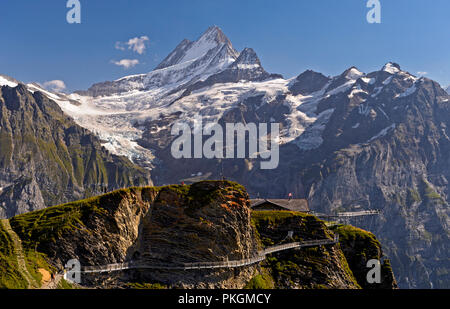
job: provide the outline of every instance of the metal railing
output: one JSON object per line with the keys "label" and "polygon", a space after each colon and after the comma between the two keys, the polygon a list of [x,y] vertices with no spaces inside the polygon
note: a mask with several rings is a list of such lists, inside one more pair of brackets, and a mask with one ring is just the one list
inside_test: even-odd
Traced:
{"label": "metal railing", "polygon": [[359,217],[363,216],[380,215],[381,212],[378,210],[366,210],[362,211],[348,212],[338,213],[334,215],[330,215],[318,213],[312,213],[316,216],[320,218],[344,218]]}
{"label": "metal railing", "polygon": [[205,269],[228,268],[234,268],[247,266],[255,264],[265,260],[267,255],[274,253],[297,248],[309,247],[335,244],[339,242],[339,235],[336,235],[334,239],[328,239],[312,240],[300,242],[296,242],[274,246],[269,247],[261,251],[259,251],[257,255],[251,258],[231,261],[207,262],[182,263],[178,264],[153,264],[151,265],[140,262],[136,262],[132,261],[123,263],[110,264],[101,266],[86,266],[81,268],[81,273],[99,273],[135,269],[149,269],[172,270],[182,270]]}

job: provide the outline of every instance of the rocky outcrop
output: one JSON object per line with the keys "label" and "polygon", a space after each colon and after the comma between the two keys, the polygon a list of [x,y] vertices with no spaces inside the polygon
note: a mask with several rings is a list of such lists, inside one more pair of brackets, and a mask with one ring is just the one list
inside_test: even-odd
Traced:
{"label": "rocky outcrop", "polygon": [[[176,188],[168,187],[161,189],[152,205],[151,214],[145,218],[142,228],[142,254],[145,260],[151,263],[158,261],[164,261],[176,263],[193,261],[204,262],[210,262],[223,261],[224,259],[237,260],[253,257],[257,253],[257,248],[254,242],[255,237],[254,232],[250,227],[250,211],[246,192],[242,187],[234,186],[223,186],[215,182],[201,182],[188,186],[184,186]],[[190,244],[194,241],[196,245],[192,247],[188,245],[178,252],[171,249],[174,242],[181,244]]]}
{"label": "rocky outcrop", "polygon": [[[225,182],[204,182],[189,186],[173,186],[158,188],[149,187],[121,190],[98,197],[54,207],[40,211],[14,217],[10,223],[22,239],[26,248],[34,248],[47,256],[53,266],[61,269],[68,260],[78,259],[83,266],[92,266],[126,262],[131,260],[153,265],[168,264],[176,265],[187,262],[212,262],[243,259],[255,256],[258,248],[251,222],[248,198],[244,188],[236,184]],[[199,287],[219,287],[236,288],[244,286],[250,279],[254,271],[251,267],[237,272],[233,270],[207,270],[194,272],[176,271],[130,271],[125,274],[128,281],[136,279],[162,283],[166,285],[190,288]],[[94,276],[87,279],[89,283],[102,285],[111,279]],[[124,277],[117,284],[123,284]]]}
{"label": "rocky outcrop", "polygon": [[[327,228],[324,222],[311,215],[281,211],[269,212],[251,212],[247,193],[243,187],[235,183],[223,181],[206,181],[187,186],[145,187],[120,190],[98,197],[53,207],[15,217],[10,220],[11,226],[21,239],[25,251],[40,252],[55,269],[62,269],[68,260],[78,259],[83,266],[99,266],[132,261],[136,264],[178,266],[182,263],[235,261],[255,257],[265,247],[287,242],[333,238],[333,232]],[[117,287],[224,288],[361,288],[352,272],[354,266],[346,261],[353,256],[346,244],[344,253],[338,243],[312,248],[275,253],[267,257],[266,261],[238,268],[183,270],[145,269],[132,269],[119,272],[99,274],[84,274],[82,279],[85,286],[106,288]],[[365,244],[362,240],[358,245],[358,250],[371,250],[370,243]]]}
{"label": "rocky outcrop", "polygon": [[[144,218],[140,240],[140,246],[137,254],[149,265],[165,263],[176,265],[180,263],[199,262],[221,262],[229,260],[239,260],[254,257],[258,249],[255,232],[251,225],[251,221],[248,197],[244,188],[236,184],[225,182],[201,182],[188,186],[166,187],[161,189],[151,208],[149,215]],[[254,268],[250,267],[246,269],[234,270],[166,271],[138,272],[134,275],[141,280],[161,283],[172,287],[195,288],[241,288],[250,278]]]}
{"label": "rocky outcrop", "polygon": [[308,70],[298,76],[292,83],[289,88],[293,95],[299,95],[297,94],[307,95],[311,94],[315,92],[319,91],[324,88],[331,79],[327,77],[322,74],[311,70]]}
{"label": "rocky outcrop", "polygon": [[[340,245],[350,267],[359,285],[365,289],[393,289],[397,288],[397,283],[390,264],[390,260],[385,258],[380,243],[372,233],[350,226],[340,226],[334,229],[335,233],[338,233],[340,237]],[[367,264],[370,260],[376,260],[380,262],[381,268],[381,283],[369,283],[367,280],[368,269]]]}
{"label": "rocky outcrop", "polygon": [[[327,245],[318,247],[308,248],[277,253],[268,258],[261,266],[260,276],[269,284],[278,288],[299,289],[316,289],[320,288],[349,289],[356,289],[361,288],[348,265],[346,258],[338,245]],[[326,227],[324,222],[311,215],[279,211],[253,212],[253,219],[263,246],[299,241],[333,238],[334,234]]]}
{"label": "rocky outcrop", "polygon": [[119,190],[105,195],[63,205],[52,207],[39,211],[17,216],[11,219],[11,225],[21,238],[26,248],[34,248],[38,251],[44,253],[55,267],[62,269],[67,261],[77,258],[83,266],[101,265],[124,262],[132,258],[138,237],[142,220],[148,213],[150,206],[157,194],[157,189],[150,187]]}

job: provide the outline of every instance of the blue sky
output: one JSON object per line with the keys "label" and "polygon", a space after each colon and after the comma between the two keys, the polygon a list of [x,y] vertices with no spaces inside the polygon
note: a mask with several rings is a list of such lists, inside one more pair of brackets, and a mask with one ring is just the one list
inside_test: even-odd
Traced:
{"label": "blue sky", "polygon": [[[63,80],[69,90],[85,89],[94,83],[150,71],[184,38],[194,40],[211,25],[218,25],[230,39],[236,49],[241,50],[245,47],[251,47],[256,50],[266,70],[289,77],[295,76],[307,69],[312,69],[328,75],[336,75],[353,65],[365,72],[377,70],[389,61],[395,61],[410,73],[427,72],[427,76],[446,86],[450,81],[450,0],[380,0],[382,7],[382,24],[369,24],[366,20],[366,0],[168,0],[160,1],[138,0],[80,0],[82,7],[82,24],[70,24],[66,23],[66,0],[31,1],[27,0],[2,0],[0,14],[1,43],[0,48],[0,74],[5,74],[26,82],[36,81],[41,83],[51,80]],[[131,37],[149,37],[145,53],[139,54],[128,49],[120,50],[115,48],[116,42],[127,42]],[[137,59],[140,63],[133,68],[125,69],[112,63],[122,59]]]}

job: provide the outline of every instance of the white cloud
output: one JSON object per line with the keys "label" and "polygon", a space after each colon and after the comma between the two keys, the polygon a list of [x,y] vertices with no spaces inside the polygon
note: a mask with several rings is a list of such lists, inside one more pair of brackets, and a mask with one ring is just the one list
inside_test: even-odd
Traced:
{"label": "white cloud", "polygon": [[145,52],[146,46],[146,42],[150,40],[149,39],[147,36],[142,36],[139,38],[134,38],[130,39],[127,43],[128,47],[139,54],[143,54]]}
{"label": "white cloud", "polygon": [[112,63],[118,66],[122,66],[123,68],[128,69],[133,67],[139,64],[139,60],[135,59],[123,59],[119,61],[112,61]]}
{"label": "white cloud", "polygon": [[127,42],[116,42],[115,44],[115,48],[119,50],[124,50],[127,48],[141,55],[145,52],[147,46],[147,42],[149,42],[149,38],[146,36],[140,36],[142,37],[137,37],[129,39]]}
{"label": "white cloud", "polygon": [[420,71],[416,73],[419,74],[417,75],[424,76],[428,74],[428,72]]}
{"label": "white cloud", "polygon": [[60,80],[53,80],[51,81],[47,81],[42,84],[42,88],[43,87],[47,90],[55,92],[61,92],[66,89],[66,85],[65,85],[64,81]]}

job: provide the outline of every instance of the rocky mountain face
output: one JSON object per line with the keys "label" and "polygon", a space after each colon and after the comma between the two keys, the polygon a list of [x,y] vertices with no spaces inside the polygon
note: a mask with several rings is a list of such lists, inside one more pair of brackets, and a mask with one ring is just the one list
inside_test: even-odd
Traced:
{"label": "rocky mountain face", "polygon": [[[171,270],[152,270],[138,269],[99,274],[83,274],[81,280],[84,287],[111,288],[330,288],[360,288],[364,286],[355,275],[365,270],[364,261],[357,259],[382,258],[381,246],[372,234],[349,227],[342,227],[334,232],[326,227],[324,222],[311,215],[283,211],[265,212],[252,212],[249,207],[248,195],[242,186],[228,181],[208,181],[188,185],[123,189],[105,195],[21,215],[10,219],[10,224],[22,241],[24,253],[37,251],[48,262],[47,266],[43,261],[39,266],[54,272],[60,270],[68,260],[76,258],[85,266],[93,266],[132,261],[145,261],[147,265],[175,265],[192,262],[217,262],[252,258],[264,247],[286,242],[333,238],[335,233],[341,234],[344,243],[272,254],[261,263],[235,269]],[[384,285],[375,285],[371,288],[396,288],[392,271],[386,262],[382,272]],[[285,238],[290,230],[294,234],[292,239]],[[2,271],[0,283],[5,282],[5,275]],[[4,232],[0,225],[0,242]],[[0,254],[0,262],[5,257]]]}
{"label": "rocky mountain face", "polygon": [[86,197],[122,187],[133,185],[141,185],[150,183],[148,171],[132,164],[128,159],[110,154],[101,145],[99,140],[92,133],[76,124],[70,117],[64,114],[58,105],[42,92],[34,91],[22,84],[10,85],[15,87],[4,86],[0,88],[0,217],[3,218]]}
{"label": "rocky mountain face", "polygon": [[448,96],[437,83],[426,79],[413,80],[400,71],[393,74],[383,71],[369,75],[382,83],[374,82],[372,91],[354,93],[353,97],[333,106],[337,108],[322,134],[325,139],[322,147],[316,153],[325,155],[318,160],[310,160],[310,167],[300,166],[304,188],[313,209],[330,212],[340,209],[353,210],[357,207],[365,209],[381,209],[382,213],[371,230],[384,241],[388,254],[392,259],[394,269],[398,270],[398,279],[402,287],[427,288],[444,288],[449,286],[449,217],[448,198],[449,148],[448,127],[450,118]]}
{"label": "rocky mountain face", "polygon": [[[125,77],[116,81],[97,84],[87,91],[78,92],[55,102],[80,125],[96,133],[106,148],[116,154],[126,155],[135,162],[152,170],[154,184],[187,183],[224,177],[243,183],[252,197],[285,198],[289,192],[300,198],[307,198],[313,210],[328,213],[351,210],[381,210],[375,222],[362,223],[382,239],[401,288],[450,287],[449,234],[449,120],[449,95],[438,83],[426,78],[419,78],[403,70],[398,64],[388,63],[377,72],[363,73],[353,66],[337,76],[331,77],[309,70],[292,79],[266,72],[255,52],[248,47],[239,53],[218,27],[211,27],[196,41],[185,40],[151,73]],[[196,116],[202,116],[204,123],[280,123],[280,164],[275,170],[260,170],[260,159],[173,159],[171,145],[175,137],[171,135],[172,126],[179,121],[194,125]]]}
{"label": "rocky mountain face", "polygon": [[264,70],[258,57],[254,50],[250,48],[245,48],[240,54],[238,58],[229,67],[222,71],[207,78],[206,80],[197,82],[187,88],[183,95],[184,96],[189,95],[193,91],[207,87],[213,86],[214,84],[225,83],[236,83],[243,80],[248,81],[263,81],[269,79],[283,78],[278,74],[270,74]]}

